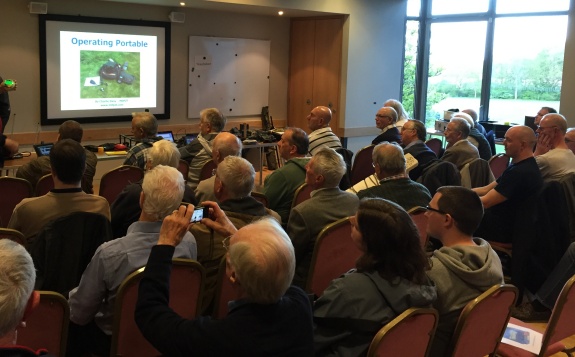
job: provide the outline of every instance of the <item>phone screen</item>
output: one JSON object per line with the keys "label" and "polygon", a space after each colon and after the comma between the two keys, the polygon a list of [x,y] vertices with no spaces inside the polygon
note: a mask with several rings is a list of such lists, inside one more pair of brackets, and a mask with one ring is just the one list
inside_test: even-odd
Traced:
{"label": "phone screen", "polygon": [[202,218],[203,220],[204,214],[204,207],[196,207],[191,218],[190,222],[197,222],[201,221]]}

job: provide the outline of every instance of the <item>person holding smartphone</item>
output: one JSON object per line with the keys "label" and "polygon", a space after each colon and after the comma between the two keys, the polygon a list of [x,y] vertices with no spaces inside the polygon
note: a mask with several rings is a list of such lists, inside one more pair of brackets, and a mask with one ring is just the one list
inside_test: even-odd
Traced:
{"label": "person holding smartphone", "polygon": [[4,80],[0,75],[0,118],[2,124],[0,128],[0,133],[3,133],[5,129],[9,119],[11,111],[10,104],[9,96],[8,92],[12,90],[16,90],[17,83],[13,80]]}

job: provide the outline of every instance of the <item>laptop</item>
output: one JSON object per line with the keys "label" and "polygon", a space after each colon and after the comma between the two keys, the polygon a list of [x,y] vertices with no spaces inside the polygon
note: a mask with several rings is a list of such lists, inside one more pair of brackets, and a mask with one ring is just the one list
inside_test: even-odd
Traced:
{"label": "laptop", "polygon": [[529,127],[533,129],[534,131],[537,130],[537,126],[534,124],[535,118],[534,116],[525,116],[524,125]]}
{"label": "laptop", "polygon": [[54,145],[53,143],[47,143],[43,144],[33,145],[33,147],[37,155],[37,157],[45,156],[49,155],[51,150]]}
{"label": "laptop", "polygon": [[161,131],[163,132],[159,132],[155,135],[158,137],[162,137],[165,140],[167,140],[171,142],[174,142],[174,138],[173,133],[172,131]]}
{"label": "laptop", "polygon": [[185,135],[185,139],[186,145],[191,143],[191,142],[197,138],[198,134],[199,133],[190,133],[192,134],[187,134]]}

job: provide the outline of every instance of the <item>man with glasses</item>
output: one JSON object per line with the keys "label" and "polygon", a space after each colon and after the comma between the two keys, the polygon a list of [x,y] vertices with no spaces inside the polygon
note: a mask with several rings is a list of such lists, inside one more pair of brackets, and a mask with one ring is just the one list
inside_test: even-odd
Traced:
{"label": "man with glasses", "polygon": [[431,236],[441,241],[443,247],[435,251],[431,258],[431,268],[427,274],[435,283],[437,290],[437,298],[432,306],[439,311],[439,324],[431,348],[430,357],[444,356],[459,316],[466,304],[494,285],[504,283],[501,263],[497,255],[485,240],[473,236],[483,216],[483,207],[479,196],[471,190],[463,187],[453,186],[445,186],[438,189],[428,206],[426,214],[428,218],[427,233]]}
{"label": "man with glasses", "polygon": [[398,114],[393,107],[383,107],[378,110],[375,116],[376,127],[382,131],[371,143],[375,145],[385,141],[390,142],[396,142],[401,144],[401,136],[398,129],[395,125],[398,118]]}
{"label": "man with glasses", "polygon": [[192,142],[184,147],[179,148],[181,159],[187,161],[190,165],[187,184],[194,190],[198,184],[201,170],[204,164],[212,159],[212,146],[214,138],[223,130],[226,124],[226,117],[216,108],[208,108],[200,111],[200,133]]}
{"label": "man with glasses", "polygon": [[305,292],[298,287],[290,286],[295,269],[295,254],[290,239],[278,223],[271,219],[263,219],[237,230],[215,202],[205,202],[211,209],[210,218],[205,218],[201,221],[223,235],[232,237],[226,240],[226,277],[241,298],[230,302],[228,315],[219,321],[206,317],[188,320],[179,316],[169,308],[169,279],[172,256],[188,227],[194,206],[182,207],[165,219],[156,245],[152,249],[140,286],[135,314],[135,320],[143,335],[162,355],[175,356],[209,356],[313,356],[313,332],[311,304]]}
{"label": "man with glasses", "polygon": [[547,114],[542,119],[537,129],[538,136],[536,149],[534,155],[542,176],[545,181],[559,180],[564,176],[575,171],[575,154],[570,150],[565,141],[565,136],[567,128],[567,122],[565,117],[560,114]]}
{"label": "man with glasses", "polygon": [[437,159],[437,157],[433,151],[424,143],[427,133],[424,125],[420,120],[408,119],[401,129],[401,140],[404,154],[411,154],[418,162],[418,166],[412,169],[409,173],[409,177],[413,180],[417,180],[426,166],[432,161]]}
{"label": "man with glasses", "polygon": [[487,240],[507,243],[511,243],[517,217],[517,211],[528,197],[539,191],[543,184],[541,175],[533,154],[533,150],[536,140],[535,134],[529,126],[514,126],[507,130],[503,143],[505,150],[505,154],[511,158],[511,164],[497,180],[486,186],[472,189],[479,195],[485,209],[485,213],[480,226],[476,233]]}
{"label": "man with glasses", "polygon": [[361,191],[357,194],[360,199],[367,197],[376,197],[386,199],[396,203],[406,210],[416,206],[425,206],[430,201],[431,197],[429,190],[421,184],[410,179],[406,172],[406,161],[402,150],[400,146],[394,143],[389,143],[385,142],[375,146],[372,155],[373,165],[380,184]]}
{"label": "man with glasses", "polygon": [[467,140],[470,132],[470,125],[465,119],[456,117],[451,119],[444,132],[445,137],[448,144],[444,153],[441,158],[442,160],[451,162],[456,165],[459,170],[467,163],[475,159],[480,157],[477,148]]}

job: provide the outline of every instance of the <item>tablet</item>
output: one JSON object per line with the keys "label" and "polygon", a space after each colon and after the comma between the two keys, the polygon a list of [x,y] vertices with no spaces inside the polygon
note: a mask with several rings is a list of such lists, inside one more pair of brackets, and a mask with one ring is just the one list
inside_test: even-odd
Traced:
{"label": "tablet", "polygon": [[54,144],[52,143],[44,143],[46,144],[33,145],[35,151],[38,157],[45,156],[49,155],[52,148]]}

